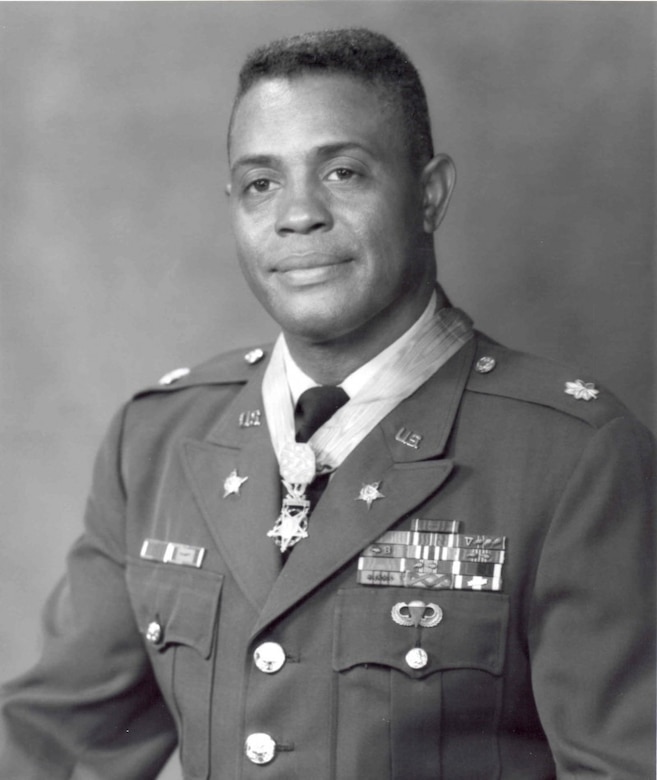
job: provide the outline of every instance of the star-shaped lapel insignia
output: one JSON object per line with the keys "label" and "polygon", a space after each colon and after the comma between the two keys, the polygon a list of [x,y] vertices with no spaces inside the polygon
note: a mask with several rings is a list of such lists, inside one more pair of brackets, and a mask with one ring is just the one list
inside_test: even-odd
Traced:
{"label": "star-shaped lapel insignia", "polygon": [[224,493],[223,498],[225,498],[232,494],[239,495],[242,484],[247,481],[248,477],[240,477],[237,472],[237,470],[233,470],[224,482]]}
{"label": "star-shaped lapel insignia", "polygon": [[587,401],[596,399],[599,393],[599,391],[593,383],[584,383],[580,378],[573,382],[566,382],[565,389],[566,394],[572,395],[575,399]]}
{"label": "star-shaped lapel insignia", "polygon": [[386,497],[379,491],[380,481],[369,484],[363,484],[359,494],[356,500],[361,500],[367,503],[368,510],[370,509],[373,502],[378,499]]}

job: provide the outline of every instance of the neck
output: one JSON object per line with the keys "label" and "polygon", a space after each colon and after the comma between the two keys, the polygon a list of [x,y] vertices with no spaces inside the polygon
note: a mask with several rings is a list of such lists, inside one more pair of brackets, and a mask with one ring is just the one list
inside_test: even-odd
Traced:
{"label": "neck", "polygon": [[[434,286],[428,286],[403,310],[385,309],[365,327],[336,339],[318,342],[303,340],[291,334],[285,334],[287,344],[293,358],[299,367],[317,383],[325,385],[336,385],[341,383],[344,379],[393,343],[400,337],[417,321],[424,311],[434,290]],[[437,310],[443,308],[449,302],[439,286],[437,289]]]}

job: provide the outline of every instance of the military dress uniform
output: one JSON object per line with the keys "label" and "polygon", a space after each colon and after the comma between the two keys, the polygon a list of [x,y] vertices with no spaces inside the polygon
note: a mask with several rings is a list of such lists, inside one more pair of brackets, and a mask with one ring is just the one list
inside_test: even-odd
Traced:
{"label": "military dress uniform", "polygon": [[26,779],[84,777],[124,780],[153,779],[178,741],[186,780],[532,780],[588,778],[643,780],[654,776],[653,594],[654,452],[651,436],[611,394],[558,365],[512,351],[479,334],[382,421],[337,469],[310,518],[309,538],[298,543],[285,563],[268,534],[281,506],[280,478],[263,411],[261,386],[268,350],[227,354],[135,397],[116,418],[98,457],[83,535],[70,553],[68,575],[46,606],[44,655],[37,668],[6,688],[4,708],[7,746],[0,777]]}

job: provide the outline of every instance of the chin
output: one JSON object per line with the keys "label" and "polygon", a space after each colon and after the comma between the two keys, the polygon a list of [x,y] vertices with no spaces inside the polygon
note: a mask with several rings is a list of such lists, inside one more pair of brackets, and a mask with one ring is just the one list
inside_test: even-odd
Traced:
{"label": "chin", "polygon": [[278,317],[274,316],[286,333],[293,337],[307,342],[318,343],[325,343],[339,338],[353,331],[346,312],[332,310],[326,311],[319,308],[314,308],[303,312],[289,313],[285,316]]}

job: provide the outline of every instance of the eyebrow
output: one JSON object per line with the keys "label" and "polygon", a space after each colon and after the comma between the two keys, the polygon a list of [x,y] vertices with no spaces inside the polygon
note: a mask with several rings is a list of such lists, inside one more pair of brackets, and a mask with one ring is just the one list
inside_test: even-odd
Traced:
{"label": "eyebrow", "polygon": [[[327,159],[336,155],[352,150],[360,150],[372,157],[375,153],[370,149],[362,144],[352,141],[324,144],[311,150],[313,155],[320,160]],[[232,174],[239,167],[259,166],[266,167],[279,165],[282,161],[280,156],[265,154],[257,154],[255,155],[245,155],[239,158],[231,165],[230,170]]]}

